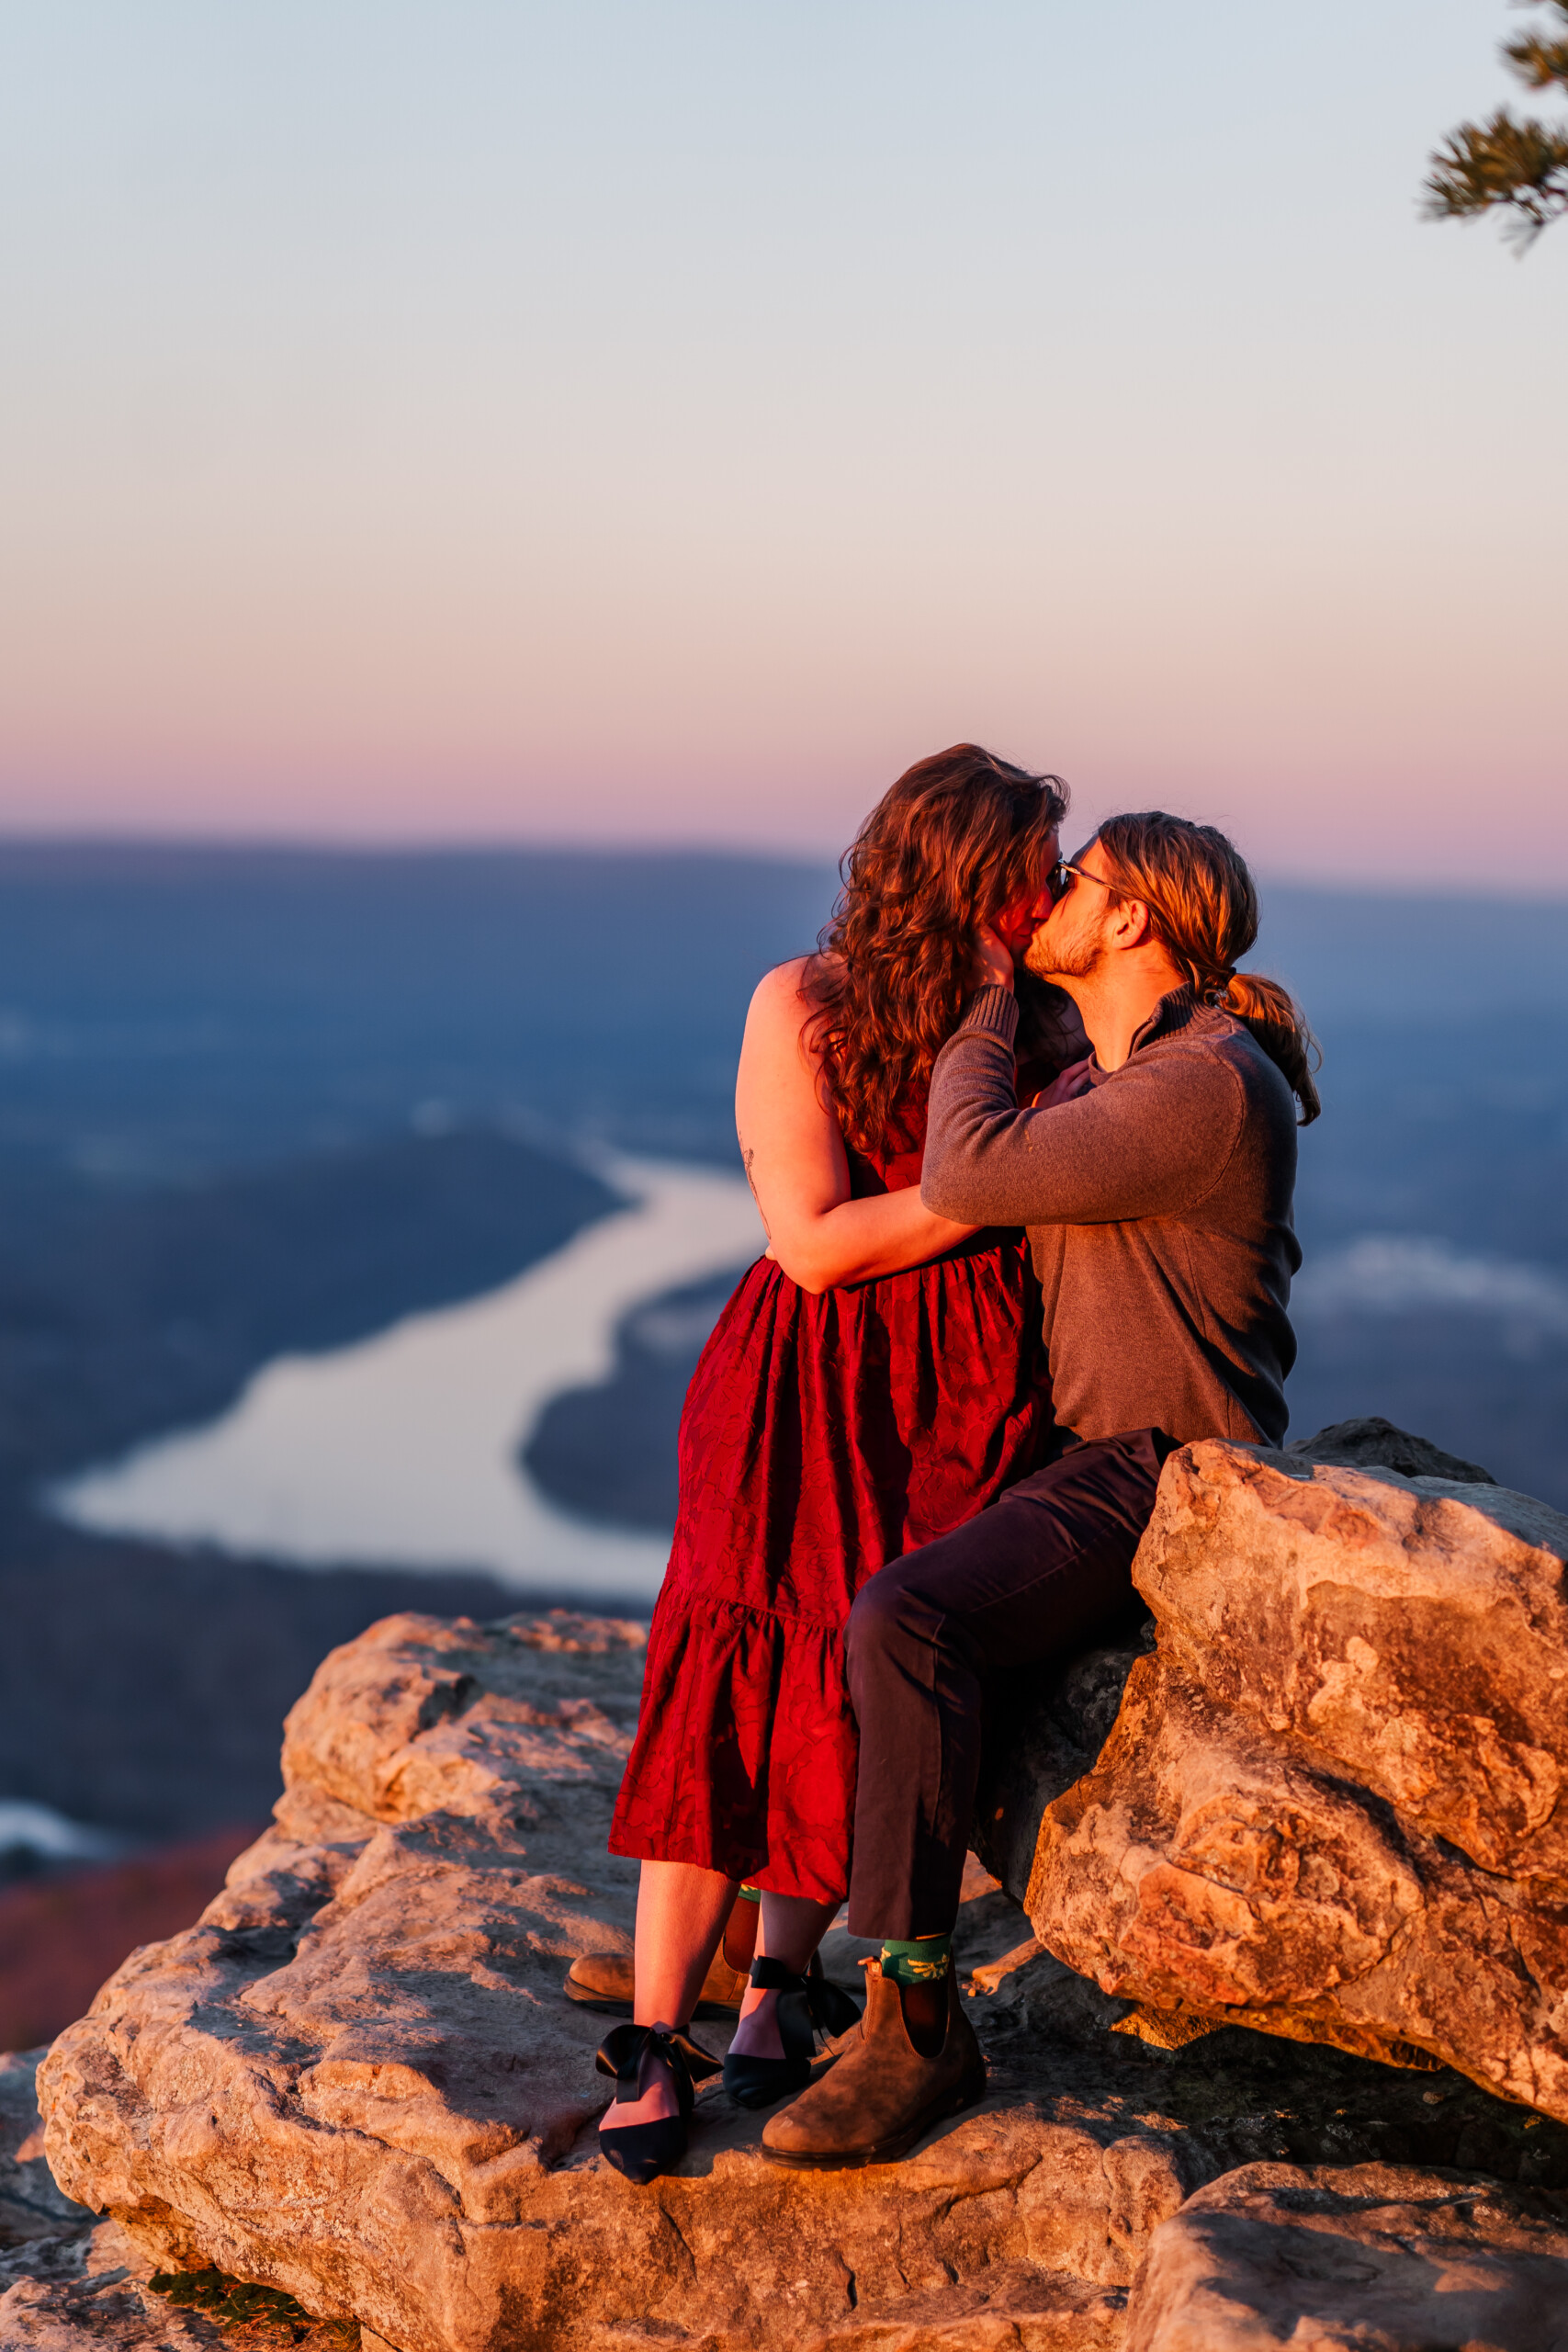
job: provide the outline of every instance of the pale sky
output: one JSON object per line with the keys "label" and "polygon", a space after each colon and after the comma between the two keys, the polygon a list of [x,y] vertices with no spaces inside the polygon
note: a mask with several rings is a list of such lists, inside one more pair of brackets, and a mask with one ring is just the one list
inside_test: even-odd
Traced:
{"label": "pale sky", "polygon": [[836,854],[883,786],[913,758],[964,736],[1068,776],[1080,814],[1158,803],[1225,823],[1267,871],[1342,880],[1568,890],[1562,566],[1568,537],[1568,223],[1517,262],[1494,229],[1422,224],[1417,188],[1436,138],[1510,90],[1494,52],[1518,17],[1491,0],[1163,1],[906,0],[0,0],[0,285],[6,325],[0,465],[0,828],[361,839],[696,840]]}

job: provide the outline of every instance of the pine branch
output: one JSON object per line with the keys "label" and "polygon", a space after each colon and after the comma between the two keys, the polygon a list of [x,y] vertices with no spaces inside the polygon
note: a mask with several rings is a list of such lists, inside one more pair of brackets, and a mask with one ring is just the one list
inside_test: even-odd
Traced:
{"label": "pine branch", "polygon": [[1568,86],[1568,0],[1551,0],[1551,8],[1563,27],[1564,38],[1551,41],[1536,33],[1502,45],[1502,55],[1526,87],[1545,88],[1556,85]]}
{"label": "pine branch", "polygon": [[[1550,223],[1568,210],[1568,125],[1558,127],[1531,119],[1520,119],[1500,107],[1486,124],[1461,124],[1432,157],[1423,209],[1428,219],[1469,218],[1499,209],[1510,215],[1504,231],[1523,251]],[[1549,8],[1563,29],[1561,40],[1532,33],[1503,45],[1502,55],[1521,83],[1531,88],[1568,87],[1568,0],[1548,0]]]}
{"label": "pine branch", "polygon": [[1502,45],[1501,54],[1526,87],[1547,88],[1554,85],[1568,85],[1568,38],[1551,41],[1532,35]]}
{"label": "pine branch", "polygon": [[1472,217],[1502,207],[1515,214],[1509,232],[1521,244],[1529,244],[1549,223],[1568,209],[1568,133],[1532,120],[1520,120],[1500,108],[1484,126],[1462,125],[1436,153],[1426,184],[1427,218]]}

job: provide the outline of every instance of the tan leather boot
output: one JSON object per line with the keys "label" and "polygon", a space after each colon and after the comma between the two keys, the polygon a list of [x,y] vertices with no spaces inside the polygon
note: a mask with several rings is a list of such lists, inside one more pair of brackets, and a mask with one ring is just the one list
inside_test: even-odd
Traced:
{"label": "tan leather boot", "polygon": [[834,2065],[792,2103],[771,2119],[763,2133],[763,2154],[774,2164],[795,2168],[846,2168],[892,2161],[904,2154],[935,2123],[975,2104],[986,2092],[986,2064],[959,1996],[955,1972],[950,1971],[947,2033],[942,2052],[929,2059],[914,2049],[906,2030],[897,1984],[884,1978],[878,1962],[865,1963],[866,2006],[861,2024]]}
{"label": "tan leather boot", "polygon": [[[630,2018],[634,2011],[634,1965],[631,1954],[602,1953],[581,1956],[572,1963],[563,1987],[569,1998],[606,2014]],[[704,1981],[694,2015],[697,2019],[738,2013],[749,1982],[749,1972],[730,1966],[721,1944]]]}

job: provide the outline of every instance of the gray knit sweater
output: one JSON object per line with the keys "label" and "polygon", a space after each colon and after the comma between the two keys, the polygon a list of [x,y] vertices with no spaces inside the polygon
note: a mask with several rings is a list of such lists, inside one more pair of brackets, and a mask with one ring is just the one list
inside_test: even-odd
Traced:
{"label": "gray knit sweater", "polygon": [[1153,1427],[1183,1442],[1212,1435],[1278,1444],[1288,1424],[1283,1383],[1296,1354],[1286,1306],[1301,1254],[1292,1222],[1297,1145],[1293,1099],[1285,1079],[1242,1023],[1180,990],[1166,997],[1134,1039],[1127,1062],[1110,1074],[1089,1063],[1084,1092],[1054,1107],[1017,1107],[1013,1052],[1018,1010],[1009,989],[982,989],[937,1060],[931,1082],[921,1192],[928,1208],[964,1223],[1028,1226],[1042,1284],[1052,1408],[1058,1429],[1088,1440]]}

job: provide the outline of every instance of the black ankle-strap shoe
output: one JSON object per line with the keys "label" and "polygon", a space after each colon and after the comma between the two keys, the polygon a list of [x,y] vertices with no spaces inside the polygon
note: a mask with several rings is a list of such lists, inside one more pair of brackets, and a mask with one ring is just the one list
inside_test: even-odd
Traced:
{"label": "black ankle-strap shoe", "polygon": [[686,2152],[695,2083],[720,2072],[719,2062],[680,2031],[664,2032],[654,2027],[626,2023],[611,2030],[595,2056],[596,2070],[616,2080],[616,2104],[631,2104],[651,2087],[651,2068],[663,2062],[670,2071],[679,2107],[679,2115],[636,2125],[601,2129],[599,2145],[607,2162],[633,2185],[646,2185],[680,2160]]}
{"label": "black ankle-strap shoe", "polygon": [[779,1961],[761,1956],[751,1963],[750,1984],[758,1989],[778,1992],[776,2016],[784,2055],[776,2059],[730,2052],[723,2063],[723,2087],[739,2104],[756,2111],[804,2088],[809,2080],[818,2032],[825,2038],[849,2030],[859,2020],[860,2009],[850,1996],[824,1976],[819,1955],[814,1954],[807,1973],[794,1973]]}
{"label": "black ankle-strap shoe", "polygon": [[845,1988],[826,1977],[820,1955],[818,1951],[813,1954],[809,1968],[809,2002],[813,2021],[818,2032],[826,2038],[834,2038],[850,2031],[861,2021],[862,2007]]}

